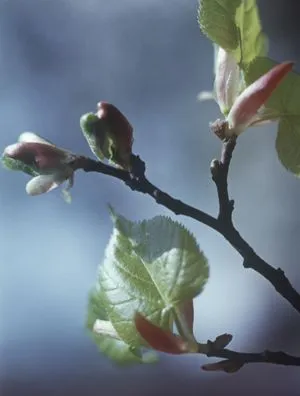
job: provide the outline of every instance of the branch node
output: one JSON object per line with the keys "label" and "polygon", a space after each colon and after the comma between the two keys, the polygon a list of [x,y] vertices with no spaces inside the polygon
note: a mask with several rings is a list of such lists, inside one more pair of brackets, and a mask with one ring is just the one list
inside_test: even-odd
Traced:
{"label": "branch node", "polygon": [[131,157],[130,161],[131,165],[131,169],[130,173],[136,178],[139,179],[145,177],[146,166],[144,161],[137,155],[132,154]]}

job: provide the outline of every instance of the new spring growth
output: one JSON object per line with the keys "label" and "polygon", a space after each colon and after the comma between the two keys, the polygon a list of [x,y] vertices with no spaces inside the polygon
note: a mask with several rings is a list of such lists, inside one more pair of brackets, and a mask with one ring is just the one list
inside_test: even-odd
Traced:
{"label": "new spring growth", "polygon": [[227,117],[229,135],[238,135],[244,131],[248,127],[254,124],[266,120],[261,118],[259,111],[261,108],[268,100],[276,88],[288,73],[291,71],[294,64],[293,62],[285,62],[275,66],[270,70],[259,78],[245,89],[236,99]]}
{"label": "new spring growth", "polygon": [[216,134],[222,138],[234,135],[238,136],[250,126],[274,120],[264,109],[265,104],[277,87],[288,73],[292,70],[294,62],[285,62],[277,65],[267,72],[246,88],[239,94],[239,91],[242,85],[241,75],[237,64],[231,55],[220,47],[217,58],[215,87],[216,97],[221,110],[226,117],[226,120],[218,120],[211,124],[211,128]]}
{"label": "new spring growth", "polygon": [[130,169],[130,160],[132,152],[133,136],[133,128],[125,116],[113,105],[106,102],[99,102],[97,106],[97,112],[84,114],[80,120],[80,125],[84,135],[93,153],[101,160],[106,159],[113,163],[115,165],[128,170]]}
{"label": "new spring growth", "polygon": [[239,67],[233,55],[226,51],[222,48],[218,46],[215,64],[215,82],[214,86],[216,98],[218,104],[222,113],[226,116],[230,110],[239,92],[241,78],[240,73]]}
{"label": "new spring growth", "polygon": [[149,346],[155,350],[171,354],[179,354],[188,353],[189,351],[187,342],[179,336],[175,335],[170,331],[162,329],[152,323],[139,313],[136,313],[134,320],[136,328],[141,337],[146,341]]}
{"label": "new spring growth", "polygon": [[67,191],[73,184],[73,176],[74,172],[70,164],[77,157],[72,153],[57,147],[48,141],[33,133],[29,132],[24,132],[19,137],[18,142],[6,147],[2,156],[2,161],[5,167],[12,170],[20,170],[34,177],[26,184],[26,192],[30,195],[37,195],[48,192],[62,184],[63,182],[68,181]]}

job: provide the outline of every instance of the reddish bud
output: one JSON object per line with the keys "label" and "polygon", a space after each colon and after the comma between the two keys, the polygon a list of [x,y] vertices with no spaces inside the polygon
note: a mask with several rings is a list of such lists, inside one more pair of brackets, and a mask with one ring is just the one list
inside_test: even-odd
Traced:
{"label": "reddish bud", "polygon": [[66,153],[59,149],[54,146],[49,145],[45,144],[28,142],[19,142],[14,144],[7,147],[4,152],[4,155],[12,159],[20,161],[26,165],[35,167],[39,172],[47,171],[51,172],[58,169],[65,167]]}
{"label": "reddish bud", "polygon": [[130,159],[132,151],[133,137],[133,128],[125,116],[112,104],[105,102],[99,102],[97,105],[97,110],[96,114],[88,113],[82,116],[80,122],[83,133],[89,144],[91,149],[96,156],[101,159],[105,158],[117,165],[118,165],[126,169],[130,169]]}
{"label": "reddish bud", "polygon": [[188,352],[187,343],[180,337],[167,330],[163,330],[146,319],[145,317],[138,313],[137,312],[134,319],[136,328],[138,332],[145,341],[155,350],[171,354],[182,354]]}
{"label": "reddish bud", "polygon": [[252,122],[257,121],[257,113],[263,104],[264,105],[278,85],[283,79],[292,69],[294,62],[284,62],[274,67],[250,85],[238,96],[228,115],[227,120],[229,124],[229,132],[231,136],[233,134],[238,135],[246,129]]}

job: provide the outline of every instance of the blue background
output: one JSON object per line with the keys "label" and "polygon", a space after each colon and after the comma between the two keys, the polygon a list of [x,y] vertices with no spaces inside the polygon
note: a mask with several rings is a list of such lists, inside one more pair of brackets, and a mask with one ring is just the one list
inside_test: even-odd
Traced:
{"label": "blue background", "polygon": [[[199,103],[196,99],[198,92],[212,88],[213,51],[210,42],[200,33],[196,19],[197,1],[159,0],[0,0],[0,144],[2,148],[14,142],[21,132],[31,130],[61,146],[86,155],[91,155],[79,127],[79,115],[94,110],[99,99],[112,102],[124,112],[134,126],[134,151],[146,161],[149,179],[176,197],[214,214],[217,210],[216,192],[209,173],[210,160],[219,156],[220,142],[209,132],[208,123],[221,116],[214,102]],[[158,365],[133,367],[124,369],[117,367],[98,352],[84,328],[88,292],[93,284],[112,226],[106,206],[108,202],[126,217],[137,220],[170,213],[148,197],[132,192],[119,181],[102,175],[77,172],[72,205],[64,204],[59,189],[39,197],[28,197],[25,192],[26,175],[0,170],[0,393],[5,396],[116,395],[208,395],[229,394],[300,395],[299,369],[264,365],[247,366],[235,375],[201,372],[200,365],[209,360],[201,356],[163,357]],[[300,318],[269,284],[252,271],[243,269],[241,259],[218,234],[189,219],[178,217],[194,233],[210,262],[211,277],[203,293],[196,301],[195,333],[201,342],[225,332],[234,334],[232,348],[245,351],[261,351],[266,348],[300,354]],[[282,267],[295,286],[300,288],[299,251],[300,222],[299,213],[300,181],[284,170],[278,160],[274,147],[276,124],[267,127],[251,129],[239,139],[230,174],[230,194],[236,199],[235,221],[241,232],[259,253],[275,267]],[[271,56],[279,61],[291,59],[298,61],[295,68],[300,71],[298,3],[292,0],[259,1],[264,28],[270,39]]]}

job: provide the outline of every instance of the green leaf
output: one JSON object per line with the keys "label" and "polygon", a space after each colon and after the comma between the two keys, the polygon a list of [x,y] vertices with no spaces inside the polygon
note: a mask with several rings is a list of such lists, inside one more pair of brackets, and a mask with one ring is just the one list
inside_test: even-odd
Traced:
{"label": "green leaf", "polygon": [[34,168],[34,167],[29,166],[18,160],[13,159],[6,155],[3,155],[2,158],[2,163],[4,167],[10,170],[17,171],[21,171],[28,174],[32,176],[38,176],[39,174]]}
{"label": "green leaf", "polygon": [[124,341],[104,335],[100,335],[93,332],[93,328],[94,324],[97,319],[108,320],[108,317],[105,311],[103,303],[103,299],[100,292],[95,290],[89,294],[87,325],[88,329],[91,331],[91,335],[94,341],[98,347],[105,355],[119,364],[125,365],[126,364],[138,363],[147,362],[147,358],[144,360],[141,354],[136,348],[129,347],[131,346],[127,344]]}
{"label": "green leaf", "polygon": [[101,145],[103,145],[103,141],[105,137],[102,138],[101,134],[97,134],[97,126],[100,122],[98,117],[93,113],[87,113],[83,115],[82,115],[80,119],[80,126],[84,136],[91,150],[98,159],[102,160],[104,159],[104,155],[100,148]]}
{"label": "green leaf", "polygon": [[246,65],[254,60],[258,56],[266,55],[267,51],[267,39],[265,35],[262,31],[258,8],[255,0],[200,0],[198,19],[202,32],[211,40],[219,46],[228,51],[231,51],[243,69]]}
{"label": "green leaf", "polygon": [[239,30],[240,38],[239,46],[234,52],[235,57],[242,67],[252,62],[257,56],[263,56],[267,54],[268,47],[267,36],[263,33],[259,15],[259,11],[255,0],[243,0],[237,9],[235,19],[236,25]]}
{"label": "green leaf", "polygon": [[[300,100],[300,75],[294,72],[290,72],[284,79],[276,89],[266,104],[267,109],[275,116],[279,118],[279,125],[276,143],[277,154],[284,167],[298,177],[300,176]],[[245,71],[245,78],[248,86],[262,75],[272,68],[277,63],[270,59],[262,57],[255,60]]]}
{"label": "green leaf", "polygon": [[211,40],[226,50],[231,51],[236,49],[239,43],[239,33],[235,21],[236,11],[243,0],[200,0],[199,3],[198,22],[203,33]]}
{"label": "green leaf", "polygon": [[295,176],[300,177],[300,113],[298,116],[290,117],[282,117],[279,123],[278,132],[276,140],[276,147],[278,156],[280,160],[284,167],[295,175]]}
{"label": "green leaf", "polygon": [[[165,329],[171,329],[175,319],[178,329],[189,332],[188,326],[182,322],[182,317],[178,308],[181,302],[194,297],[201,292],[208,278],[209,271],[206,258],[199,248],[195,239],[183,226],[167,217],[158,216],[150,220],[135,223],[113,213],[114,229],[107,247],[104,262],[101,268],[100,277],[101,289],[105,296],[105,306],[110,320],[121,338],[131,346],[138,347],[144,343],[137,333],[133,320],[134,314],[138,311],[155,324]],[[186,336],[191,339],[192,335],[188,332]]]}

